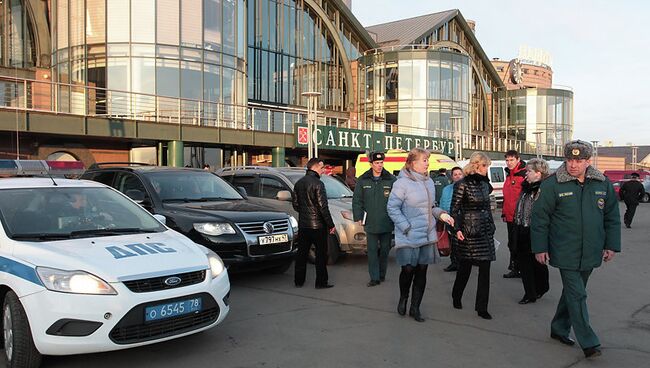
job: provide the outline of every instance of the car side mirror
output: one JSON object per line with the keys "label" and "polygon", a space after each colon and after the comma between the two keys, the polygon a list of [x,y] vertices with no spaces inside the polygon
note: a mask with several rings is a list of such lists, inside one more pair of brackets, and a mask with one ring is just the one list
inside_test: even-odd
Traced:
{"label": "car side mirror", "polygon": [[145,199],[145,195],[142,191],[135,189],[131,189],[126,191],[125,195],[134,201],[139,204],[143,203]]}
{"label": "car side mirror", "polygon": [[158,214],[154,214],[153,217],[161,223],[161,224],[166,225],[166,217],[162,215]]}
{"label": "car side mirror", "polygon": [[245,188],[238,185],[237,190],[246,200],[248,197],[247,192]]}
{"label": "car side mirror", "polygon": [[277,199],[281,201],[290,201],[292,200],[292,196],[290,191],[284,190],[278,191],[276,198]]}

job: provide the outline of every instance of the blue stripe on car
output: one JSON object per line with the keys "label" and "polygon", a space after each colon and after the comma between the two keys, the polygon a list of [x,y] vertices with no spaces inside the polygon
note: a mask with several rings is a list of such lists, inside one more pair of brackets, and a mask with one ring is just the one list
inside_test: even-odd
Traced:
{"label": "blue stripe on car", "polygon": [[36,272],[35,268],[32,267],[5,257],[0,257],[0,272],[4,272],[24,279],[40,286],[44,286],[41,281]]}

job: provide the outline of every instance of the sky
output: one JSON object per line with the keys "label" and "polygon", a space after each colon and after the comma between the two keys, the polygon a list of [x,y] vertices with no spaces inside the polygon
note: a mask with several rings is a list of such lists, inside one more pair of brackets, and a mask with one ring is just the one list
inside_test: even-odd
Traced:
{"label": "sky", "polygon": [[352,11],[363,27],[458,8],[465,18],[476,21],[476,37],[490,59],[497,57],[503,60],[516,58],[521,45],[544,49],[552,55],[553,84],[571,87],[574,93],[574,139],[612,141],[616,145],[650,145],[650,28],[650,1],[632,0],[611,1],[593,0],[545,0],[532,2],[524,1],[436,0],[432,1],[414,0],[352,0]]}

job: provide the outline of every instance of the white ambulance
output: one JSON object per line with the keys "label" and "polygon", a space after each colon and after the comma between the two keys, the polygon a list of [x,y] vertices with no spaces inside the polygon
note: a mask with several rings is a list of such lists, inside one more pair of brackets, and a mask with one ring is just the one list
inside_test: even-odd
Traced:
{"label": "white ambulance", "polygon": [[[177,338],[211,328],[222,322],[229,312],[229,277],[218,255],[165,226],[163,216],[153,216],[120,192],[97,182],[63,179],[48,175],[68,173],[66,165],[78,171],[78,164],[43,161],[0,160],[0,176],[15,176],[0,178],[0,294],[3,358],[8,367],[37,367],[42,355],[64,355],[107,351],[134,347]],[[14,177],[45,173],[47,177]]]}

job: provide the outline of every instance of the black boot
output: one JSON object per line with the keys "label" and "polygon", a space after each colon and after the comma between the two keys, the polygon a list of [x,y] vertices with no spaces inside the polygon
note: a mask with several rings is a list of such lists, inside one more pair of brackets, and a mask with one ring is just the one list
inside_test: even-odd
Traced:
{"label": "black boot", "polygon": [[406,307],[409,295],[409,291],[413,277],[413,266],[403,266],[399,278],[400,293],[400,297],[397,310],[400,315],[404,316],[406,313]]}
{"label": "black boot", "polygon": [[424,322],[425,320],[421,315],[420,309],[420,305],[423,297],[424,291],[426,284],[426,277],[427,265],[418,265],[416,268],[413,283],[411,304],[409,312],[409,316],[413,317],[416,321],[420,322]]}

